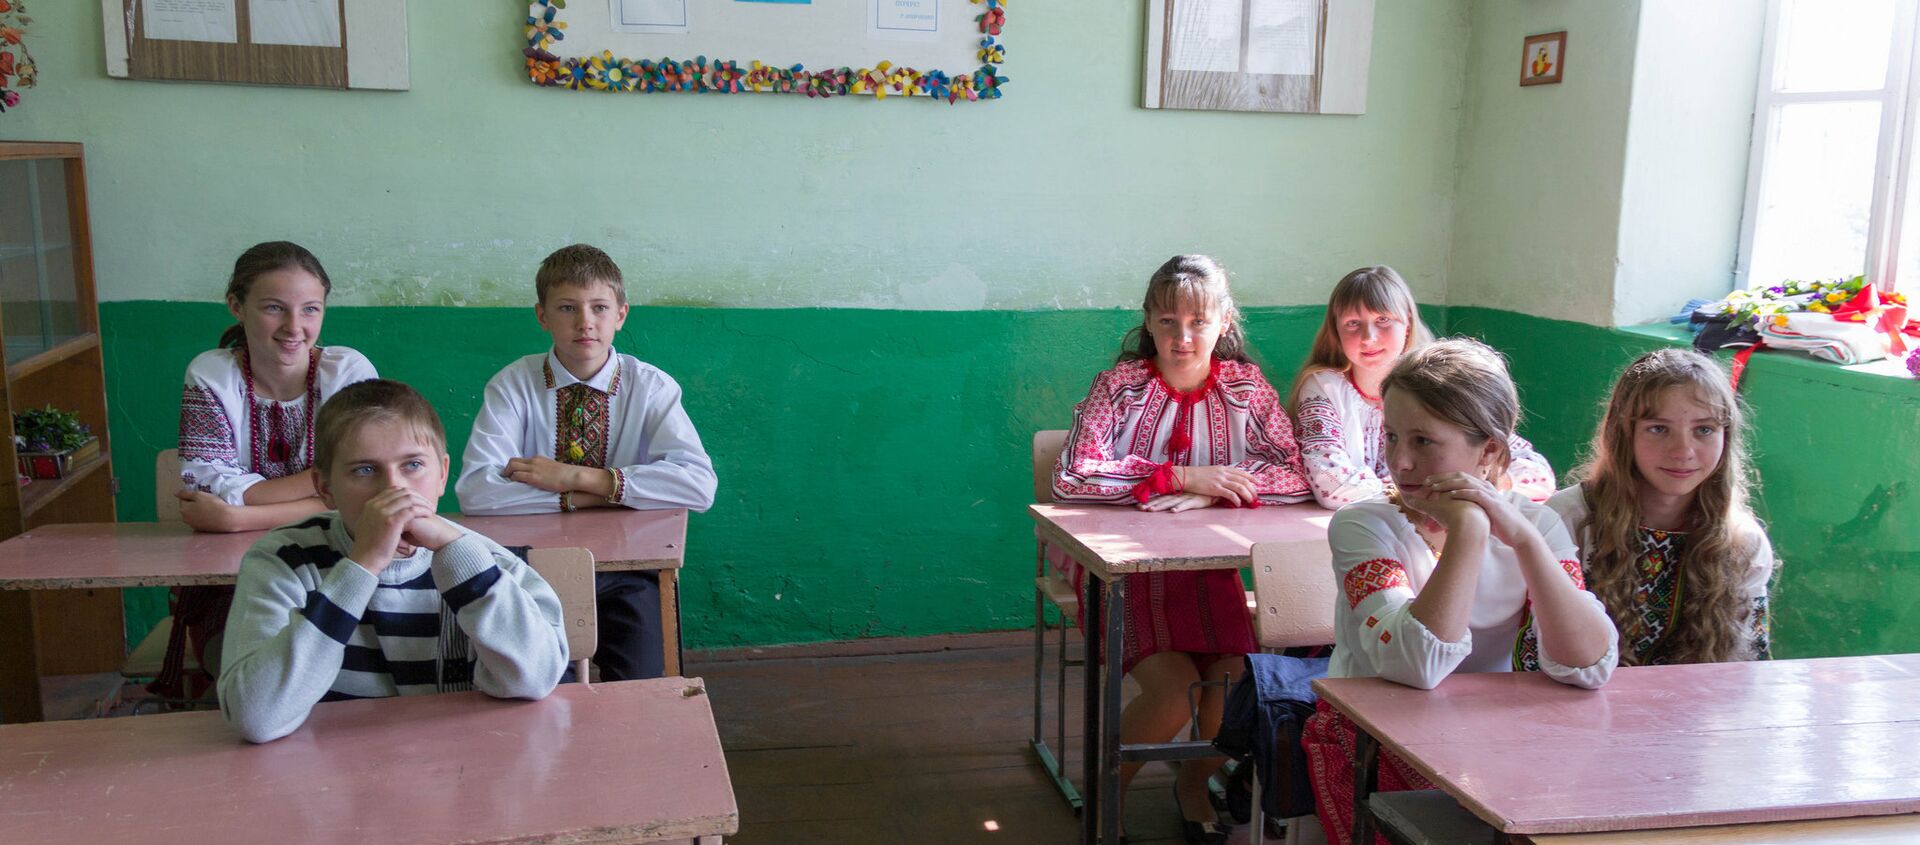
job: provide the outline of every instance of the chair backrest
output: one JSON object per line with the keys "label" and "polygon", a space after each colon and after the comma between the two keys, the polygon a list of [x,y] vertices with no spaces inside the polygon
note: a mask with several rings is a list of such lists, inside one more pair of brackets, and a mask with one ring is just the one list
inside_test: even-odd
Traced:
{"label": "chair backrest", "polygon": [[1033,439],[1033,471],[1035,503],[1049,503],[1053,501],[1053,470],[1064,447],[1068,432],[1064,430],[1042,430],[1036,432]]}
{"label": "chair backrest", "polygon": [[175,493],[182,488],[180,468],[181,464],[177,449],[166,449],[157,454],[155,464],[155,496],[156,522],[182,522],[180,502]]}
{"label": "chair backrest", "polygon": [[1283,541],[1256,543],[1250,549],[1256,599],[1255,626],[1259,646],[1272,649],[1329,644],[1334,641],[1334,602],[1339,599],[1332,571],[1330,548],[1325,540],[1299,542]]}
{"label": "chair backrest", "polygon": [[584,682],[586,678],[585,662],[597,651],[597,613],[594,557],[588,549],[576,547],[531,549],[527,556],[528,563],[549,585],[559,598],[570,656],[576,666],[576,677]]}

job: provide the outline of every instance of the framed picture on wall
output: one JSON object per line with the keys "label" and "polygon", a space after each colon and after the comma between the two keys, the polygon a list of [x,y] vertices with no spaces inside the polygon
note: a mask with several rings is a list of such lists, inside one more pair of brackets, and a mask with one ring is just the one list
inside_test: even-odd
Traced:
{"label": "framed picture on wall", "polygon": [[1567,31],[1528,36],[1524,41],[1520,82],[1521,86],[1556,84],[1562,81]]}

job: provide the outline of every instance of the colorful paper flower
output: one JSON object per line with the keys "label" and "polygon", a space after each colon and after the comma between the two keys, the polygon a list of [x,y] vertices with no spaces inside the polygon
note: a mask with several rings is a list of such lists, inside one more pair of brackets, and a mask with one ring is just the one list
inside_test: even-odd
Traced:
{"label": "colorful paper flower", "polygon": [[1916,378],[1920,378],[1920,348],[1916,348],[1910,353],[1906,359],[1906,367],[1910,373]]}
{"label": "colorful paper flower", "polygon": [[637,86],[640,80],[640,69],[635,66],[631,60],[614,57],[610,51],[603,51],[601,55],[591,59],[587,68],[586,83],[597,90],[618,91],[631,90]]}
{"label": "colorful paper flower", "polygon": [[530,6],[526,32],[528,46],[541,49],[549,48],[553,42],[564,40],[567,23],[557,20],[558,8],[545,2],[536,2]]}
{"label": "colorful paper flower", "polygon": [[[763,92],[803,94],[814,99],[861,92],[883,100],[889,93],[910,96],[928,96],[949,101],[995,99],[1003,95],[1000,89],[1007,81],[996,66],[1005,61],[1006,47],[995,38],[1005,24],[1007,0],[971,0],[985,7],[978,19],[984,34],[978,54],[985,64],[978,71],[952,76],[937,70],[925,72],[884,61],[872,68],[855,69],[843,67],[809,71],[799,63],[786,68],[751,61],[743,68],[738,62],[698,56],[690,60],[638,60],[616,57],[608,50],[595,55],[564,59],[547,51],[547,47],[565,38],[566,23],[559,18],[567,0],[532,0],[527,20],[526,73],[533,84],[571,89],[650,92]],[[17,6],[19,0],[0,0]]]}
{"label": "colorful paper flower", "polygon": [[560,68],[557,78],[557,86],[570,90],[588,90],[590,86],[588,80],[588,69],[576,58],[566,58]]}

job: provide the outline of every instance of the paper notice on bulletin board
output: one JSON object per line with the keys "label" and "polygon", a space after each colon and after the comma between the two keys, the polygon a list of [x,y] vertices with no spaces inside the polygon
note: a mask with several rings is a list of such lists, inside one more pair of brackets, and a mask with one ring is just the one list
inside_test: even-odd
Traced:
{"label": "paper notice on bulletin board", "polygon": [[226,43],[237,43],[236,0],[142,0],[143,36],[148,39]]}
{"label": "paper notice on bulletin board", "polygon": [[319,47],[341,47],[341,21],[340,0],[249,0],[250,39],[251,43]]}
{"label": "paper notice on bulletin board", "polygon": [[934,41],[940,38],[940,0],[869,0],[869,18],[868,35],[872,39],[894,41]]}
{"label": "paper notice on bulletin board", "polygon": [[611,0],[614,32],[661,34],[685,34],[690,31],[688,8],[689,0]]}

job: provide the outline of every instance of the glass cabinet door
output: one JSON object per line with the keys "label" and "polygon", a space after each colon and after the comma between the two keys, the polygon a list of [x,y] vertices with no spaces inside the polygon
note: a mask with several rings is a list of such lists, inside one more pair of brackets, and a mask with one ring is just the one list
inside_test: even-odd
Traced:
{"label": "glass cabinet door", "polygon": [[80,311],[65,162],[60,159],[0,161],[0,331],[4,331],[4,353],[11,365],[86,333]]}

